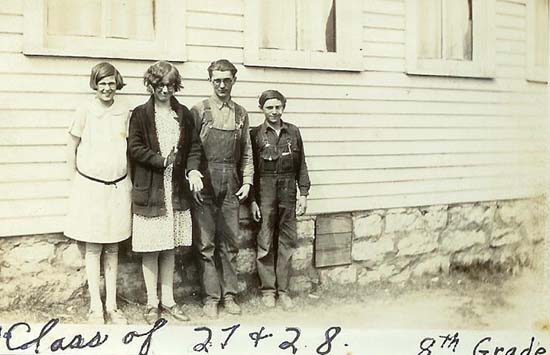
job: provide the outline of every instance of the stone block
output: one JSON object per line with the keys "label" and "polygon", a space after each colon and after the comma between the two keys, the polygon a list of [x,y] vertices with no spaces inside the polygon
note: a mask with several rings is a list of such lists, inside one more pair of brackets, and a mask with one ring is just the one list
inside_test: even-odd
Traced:
{"label": "stone block", "polygon": [[303,219],[298,219],[297,225],[297,229],[298,239],[301,240],[313,240],[315,236],[315,220],[312,218],[301,218]]}
{"label": "stone block", "polygon": [[385,220],[385,233],[389,234],[390,233],[400,232],[413,230],[417,227],[416,222],[418,217],[415,213],[410,213],[404,212],[406,213],[393,213],[386,215]]}
{"label": "stone block", "polygon": [[434,232],[417,231],[413,231],[401,239],[397,242],[398,256],[405,256],[418,255],[434,251],[438,246],[438,234]]}
{"label": "stone block", "polygon": [[366,216],[358,217],[354,218],[353,222],[354,234],[354,238],[359,238],[377,236],[381,234],[382,230],[382,217],[376,214]]}
{"label": "stone block", "polygon": [[520,234],[517,229],[505,228],[507,229],[498,229],[493,231],[490,243],[491,247],[499,247],[504,245],[513,244],[518,242],[522,239]]}
{"label": "stone block", "polygon": [[72,243],[65,248],[61,253],[61,258],[63,265],[68,267],[77,269],[84,267],[85,263],[83,250],[80,249],[76,243]]}
{"label": "stone block", "polygon": [[363,285],[369,284],[374,282],[387,281],[390,277],[399,271],[392,265],[384,264],[372,270],[363,269],[360,273],[358,277],[358,284]]}
{"label": "stone block", "polygon": [[312,266],[313,264],[313,244],[303,245],[296,248],[293,254],[291,265],[292,269],[297,270],[302,270]]}
{"label": "stone block", "polygon": [[237,257],[236,264],[238,274],[250,274],[256,272],[256,251],[251,248],[243,249],[239,250]]}
{"label": "stone block", "polygon": [[450,267],[450,258],[446,256],[434,256],[419,263],[415,266],[412,272],[413,276],[434,275],[438,274],[441,272],[448,274]]}
{"label": "stone block", "polygon": [[304,276],[292,276],[289,281],[289,287],[291,292],[296,293],[305,293],[311,291],[313,284],[311,280],[308,277]]}
{"label": "stone block", "polygon": [[357,271],[355,265],[349,265],[347,266],[338,266],[319,270],[319,273],[321,284],[326,285],[333,285],[331,284],[341,285],[355,283],[357,280]]}
{"label": "stone block", "polygon": [[401,272],[389,278],[389,282],[397,284],[402,284],[408,281],[411,277],[412,272],[408,269],[406,269]]}
{"label": "stone block", "polygon": [[445,228],[447,224],[448,219],[447,206],[445,205],[439,206],[429,207],[426,212],[422,218],[424,222],[426,229],[431,230],[440,230]]}
{"label": "stone block", "polygon": [[507,225],[510,225],[517,224],[516,219],[517,213],[518,215],[518,210],[513,202],[509,201],[507,202],[503,202],[499,203],[497,211],[498,216],[501,222]]}
{"label": "stone block", "polygon": [[10,266],[13,271],[15,268],[17,273],[34,273],[42,271],[49,268],[48,261],[53,259],[55,256],[55,249],[54,245],[43,242],[39,242],[35,243],[32,243],[21,245],[8,252],[3,262]]}
{"label": "stone block", "polygon": [[488,225],[494,221],[495,211],[494,205],[480,204],[467,204],[463,205],[460,205],[449,208],[449,216],[448,229],[454,230],[459,229],[459,230],[476,229],[480,228],[481,226]]}
{"label": "stone block", "polygon": [[454,265],[464,267],[468,267],[476,265],[481,265],[495,262],[493,255],[490,250],[474,250],[476,251],[470,250],[472,251],[461,252],[454,255],[451,259],[451,264]]}
{"label": "stone block", "polygon": [[447,231],[443,233],[441,240],[441,249],[445,252],[456,252],[467,249],[473,246],[483,244],[486,242],[486,237],[484,231],[463,231],[458,230],[454,231]]}
{"label": "stone block", "polygon": [[377,264],[384,260],[385,256],[389,253],[392,253],[394,250],[394,244],[393,239],[388,237],[386,238],[382,238],[377,241],[357,241],[353,243],[352,248],[352,259],[355,261],[367,261],[371,264]]}

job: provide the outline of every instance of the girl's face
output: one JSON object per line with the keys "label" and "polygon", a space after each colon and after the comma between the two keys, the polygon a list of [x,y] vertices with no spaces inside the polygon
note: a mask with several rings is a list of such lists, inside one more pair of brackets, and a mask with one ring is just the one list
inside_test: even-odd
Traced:
{"label": "girl's face", "polygon": [[113,102],[114,97],[116,93],[116,85],[117,87],[115,76],[109,76],[100,80],[97,84],[96,95],[101,102],[105,104],[109,104]]}
{"label": "girl's face", "polygon": [[173,95],[175,92],[175,87],[173,83],[172,83],[168,80],[162,80],[162,81],[157,84],[157,85],[152,87],[155,98],[157,102],[167,103]]}

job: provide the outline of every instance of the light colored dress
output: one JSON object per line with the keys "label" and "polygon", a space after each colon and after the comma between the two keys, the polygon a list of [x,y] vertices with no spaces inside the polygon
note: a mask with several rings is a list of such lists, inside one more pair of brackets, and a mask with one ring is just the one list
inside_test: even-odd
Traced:
{"label": "light colored dress", "polygon": [[[127,143],[129,116],[129,106],[117,100],[107,109],[95,98],[78,109],[69,129],[70,134],[80,138],[76,156],[76,166],[80,172],[90,177],[105,181],[113,181],[127,175]],[[119,242],[128,238],[131,232],[131,181],[129,176],[114,185],[107,185],[87,178],[76,172],[73,179],[68,204],[68,212],[64,234],[73,239],[85,242],[100,243],[112,243]]]}
{"label": "light colored dress", "polygon": [[[147,217],[134,214],[132,240],[132,247],[134,252],[150,252],[168,250],[181,246],[187,246],[191,245],[192,236],[191,231],[191,218],[190,211],[174,211],[172,204],[172,178],[173,164],[164,170],[164,200],[166,208],[166,213],[164,216],[152,217]],[[162,156],[166,157],[174,146],[177,146],[180,133],[180,129],[178,121],[174,119],[176,113],[172,110],[161,110],[155,107],[155,122],[160,149]]]}

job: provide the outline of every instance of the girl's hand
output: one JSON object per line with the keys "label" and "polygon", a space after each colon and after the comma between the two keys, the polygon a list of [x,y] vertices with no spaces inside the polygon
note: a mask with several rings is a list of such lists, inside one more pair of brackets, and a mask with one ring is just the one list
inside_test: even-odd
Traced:
{"label": "girl's hand", "polygon": [[187,174],[188,182],[189,180],[190,190],[193,192],[197,192],[202,190],[203,188],[203,184],[202,179],[203,175],[197,170],[192,170]]}

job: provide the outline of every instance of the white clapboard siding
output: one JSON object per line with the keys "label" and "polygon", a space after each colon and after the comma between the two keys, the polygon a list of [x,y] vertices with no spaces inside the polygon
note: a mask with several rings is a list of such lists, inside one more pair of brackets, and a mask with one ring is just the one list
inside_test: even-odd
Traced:
{"label": "white clapboard siding", "polygon": [[[252,126],[262,123],[263,115],[257,106],[258,95],[265,89],[278,89],[289,98],[284,119],[301,127],[312,185],[308,211],[312,214],[530,197],[538,193],[546,155],[544,127],[547,114],[547,86],[525,80],[525,62],[527,57],[525,1],[496,0],[496,76],[493,80],[409,75],[405,74],[406,0],[362,0],[362,46],[364,72],[344,72],[244,66],[244,0],[186,0],[187,11],[182,21],[186,29],[187,62],[176,64],[184,79],[184,90],[176,97],[189,107],[212,92],[206,69],[211,60],[222,57],[234,62],[239,70],[233,93],[235,100],[247,108]],[[0,0],[0,236],[61,232],[63,228],[70,182],[66,165],[67,128],[77,106],[94,95],[87,83],[90,69],[99,59],[23,55],[23,0]],[[127,85],[118,95],[132,107],[145,102],[149,95],[143,86],[142,76],[150,61],[109,59],[122,73]]]}
{"label": "white clapboard siding", "polygon": [[381,155],[321,156],[308,156],[306,160],[309,168],[314,171],[331,170],[335,169],[342,170],[356,169],[356,170],[379,169],[431,168],[444,167],[469,167],[472,175],[478,167],[502,165],[517,166],[525,164],[530,168],[536,165],[542,165],[545,158],[545,152],[536,152],[527,154],[516,152],[510,153],[460,153],[450,154],[446,153],[434,154],[415,154]]}

